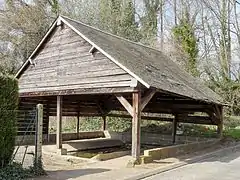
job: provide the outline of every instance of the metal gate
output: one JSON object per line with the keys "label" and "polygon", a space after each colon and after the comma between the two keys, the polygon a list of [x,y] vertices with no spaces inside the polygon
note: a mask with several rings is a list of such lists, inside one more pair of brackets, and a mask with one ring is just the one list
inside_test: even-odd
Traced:
{"label": "metal gate", "polygon": [[15,150],[12,159],[13,162],[16,162],[22,164],[24,168],[34,167],[39,161],[42,157],[42,132],[43,110],[43,105],[40,104],[27,111],[25,110],[18,110],[17,132],[16,142],[15,146]]}

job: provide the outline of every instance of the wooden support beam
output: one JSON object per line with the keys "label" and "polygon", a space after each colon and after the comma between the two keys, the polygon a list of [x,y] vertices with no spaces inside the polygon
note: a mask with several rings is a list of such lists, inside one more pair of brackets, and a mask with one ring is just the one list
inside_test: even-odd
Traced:
{"label": "wooden support beam", "polygon": [[132,127],[132,156],[134,159],[134,160],[138,161],[140,156],[140,131],[141,113],[141,93],[139,92],[134,92],[133,95],[133,110]]}
{"label": "wooden support beam", "polygon": [[103,120],[103,124],[102,129],[104,132],[107,128],[106,121],[106,116],[102,116]]}
{"label": "wooden support beam", "polygon": [[175,144],[176,140],[176,133],[177,129],[178,115],[175,115],[175,118],[173,118],[172,127],[172,143]]}
{"label": "wooden support beam", "polygon": [[223,113],[223,107],[221,106],[216,106],[217,112],[217,113],[219,120],[217,127],[217,131],[219,138],[222,138],[223,134],[223,118],[224,120]]}
{"label": "wooden support beam", "polygon": [[19,92],[19,96],[22,97],[34,97],[39,96],[37,97],[44,96],[49,96],[66,95],[74,95],[92,94],[96,95],[97,94],[105,94],[122,93],[130,93],[135,91],[134,87],[115,87],[111,88],[105,87],[101,87],[103,88],[94,88],[90,89],[88,88],[84,88],[69,90],[65,90],[47,91],[27,92]]}
{"label": "wooden support beam", "polygon": [[106,129],[106,112],[109,110],[105,110],[107,109],[102,107],[103,105],[103,103],[99,102],[95,103],[97,104],[99,110],[99,114],[100,113],[103,120],[102,129],[104,132]]}
{"label": "wooden support beam", "polygon": [[77,123],[76,128],[77,138],[79,139],[80,123],[80,119],[79,110],[77,113]]}
{"label": "wooden support beam", "polygon": [[116,95],[116,97],[118,100],[128,112],[133,118],[133,108],[129,102],[122,96],[120,95]]}
{"label": "wooden support beam", "polygon": [[56,141],[57,149],[61,149],[62,147],[62,96],[57,96],[57,128],[56,137]]}
{"label": "wooden support beam", "polygon": [[35,137],[36,135],[35,153],[35,160],[37,163],[40,159],[41,161],[42,155],[42,143],[43,127],[43,106],[42,104],[38,104],[37,107],[37,117],[36,132]]}
{"label": "wooden support beam", "polygon": [[149,89],[151,90],[147,91],[146,95],[141,99],[141,110],[142,112],[145,107],[149,102],[152,98],[156,92],[156,90],[154,89]]}
{"label": "wooden support beam", "polygon": [[47,129],[46,130],[47,138],[47,142],[50,142],[49,135],[49,123],[50,119],[49,116],[50,118],[49,108],[49,104],[47,101],[46,108],[46,120],[47,126],[46,124]]}

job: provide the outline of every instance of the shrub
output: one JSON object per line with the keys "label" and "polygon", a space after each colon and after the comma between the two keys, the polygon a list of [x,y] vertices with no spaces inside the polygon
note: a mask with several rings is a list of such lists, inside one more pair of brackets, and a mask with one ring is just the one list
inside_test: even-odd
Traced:
{"label": "shrub", "polygon": [[235,128],[239,126],[240,126],[240,116],[226,116],[224,119],[223,124],[224,122],[224,126],[228,129],[229,128]]}
{"label": "shrub", "polygon": [[12,77],[11,77],[0,75],[0,168],[6,166],[10,161],[11,160],[14,149],[16,132],[16,124],[18,101],[18,85],[17,80]]}
{"label": "shrub", "polygon": [[23,180],[28,178],[33,177],[33,172],[32,174],[31,170],[24,169],[21,164],[15,163],[11,163],[13,164],[10,164],[5,167],[0,169],[0,180]]}

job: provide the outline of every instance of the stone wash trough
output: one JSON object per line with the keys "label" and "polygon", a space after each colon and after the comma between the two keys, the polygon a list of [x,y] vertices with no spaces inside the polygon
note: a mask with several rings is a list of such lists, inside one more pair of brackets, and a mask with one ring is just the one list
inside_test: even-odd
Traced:
{"label": "stone wash trough", "polygon": [[[75,156],[83,158],[90,158],[96,160],[106,160],[116,158],[127,155],[131,155],[131,132],[117,132],[109,131],[105,130],[105,131],[82,132],[76,133],[62,133],[63,146],[64,151],[61,151],[62,154],[66,154]],[[149,163],[153,161],[165,158],[172,157],[199,150],[210,146],[218,142],[218,139],[214,138],[193,137],[187,136],[181,136],[177,135],[175,138],[175,142],[173,142],[173,137],[170,135],[165,135],[157,133],[153,133],[141,132],[141,138],[140,163]],[[53,145],[56,140],[56,134],[43,135],[44,151],[55,153],[57,149],[55,145]],[[24,141],[22,141],[23,136],[18,136],[16,140],[16,144],[22,143],[22,145],[30,145],[34,144],[35,139],[34,135],[29,135],[24,137]]]}

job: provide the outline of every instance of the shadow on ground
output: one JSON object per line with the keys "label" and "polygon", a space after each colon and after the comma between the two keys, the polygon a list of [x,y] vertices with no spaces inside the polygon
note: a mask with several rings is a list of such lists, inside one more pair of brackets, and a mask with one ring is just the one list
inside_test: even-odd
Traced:
{"label": "shadow on ground", "polygon": [[91,174],[103,173],[104,172],[110,171],[110,169],[94,168],[90,168],[86,169],[82,169],[66,170],[60,170],[52,171],[48,171],[47,174],[49,174],[49,175],[45,177],[42,177],[38,180],[42,179],[41,180],[45,179],[48,180],[65,180],[77,178],[83,176],[85,176]]}

